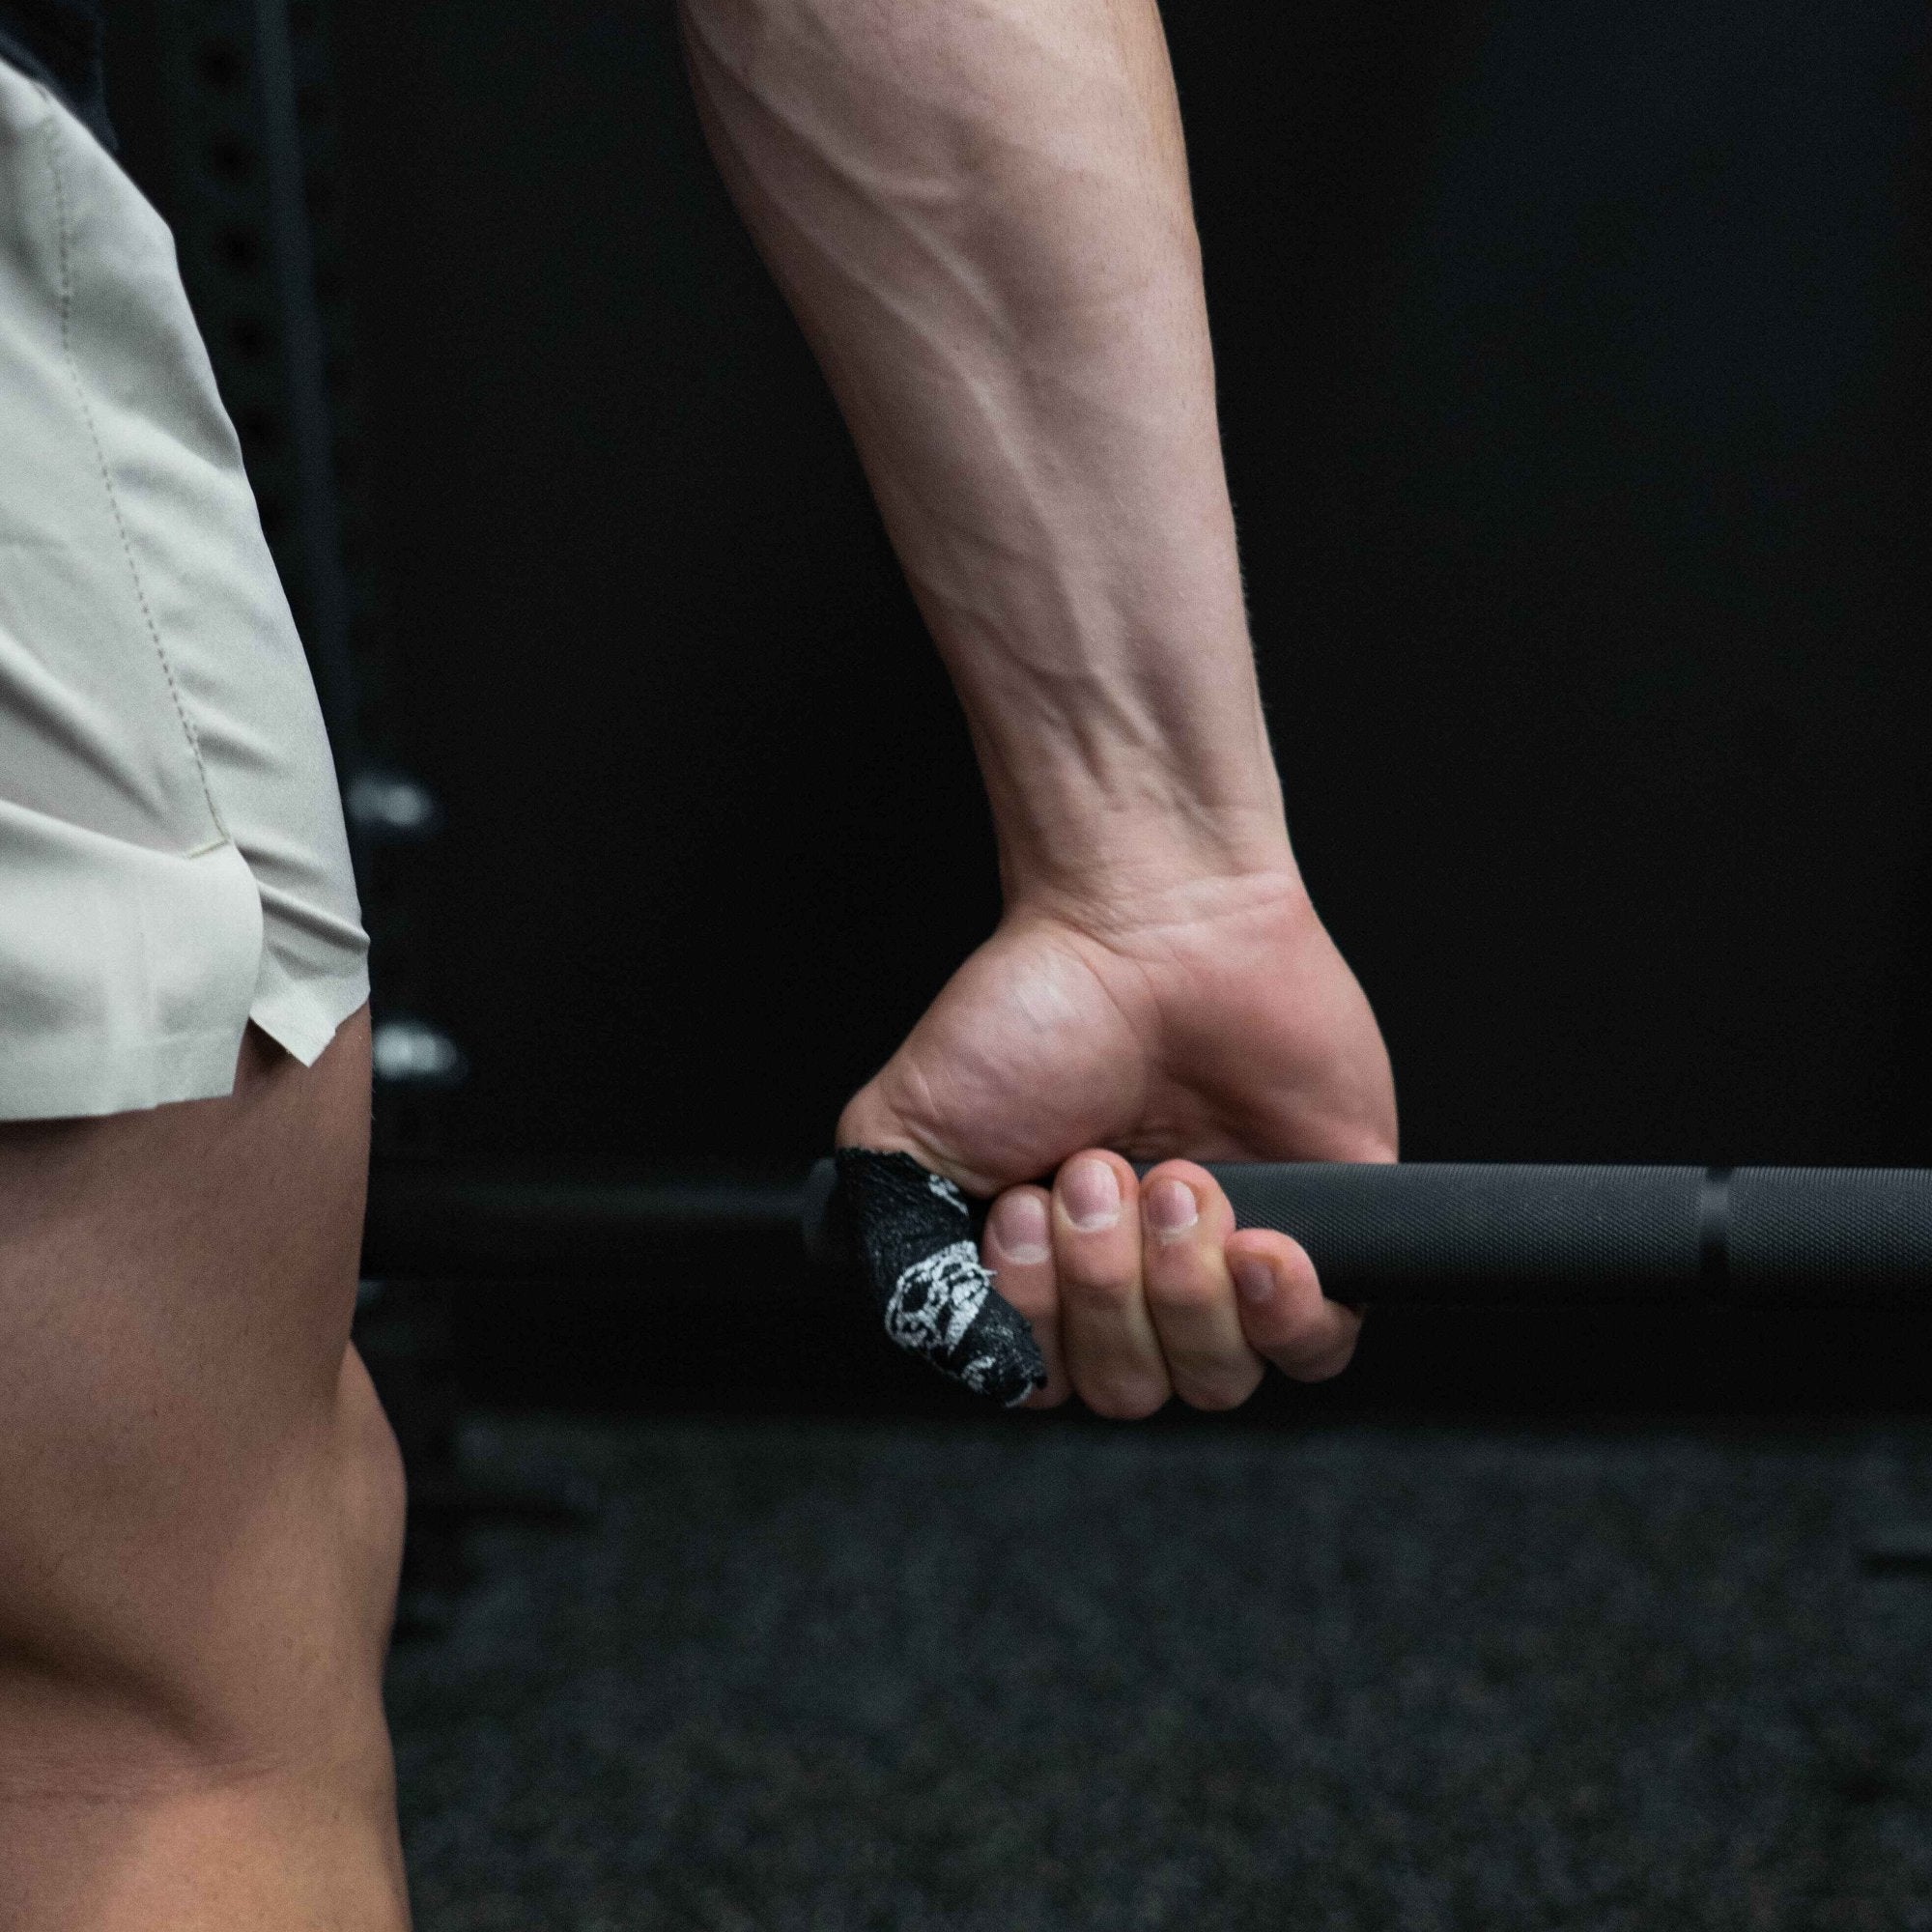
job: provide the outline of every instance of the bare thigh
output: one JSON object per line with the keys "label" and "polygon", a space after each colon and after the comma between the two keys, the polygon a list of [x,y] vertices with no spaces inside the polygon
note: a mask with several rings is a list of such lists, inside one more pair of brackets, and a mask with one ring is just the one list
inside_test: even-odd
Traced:
{"label": "bare thigh", "polygon": [[353,1017],[310,1069],[249,1027],[233,1095],[99,1119],[0,1125],[0,1798],[67,1789],[99,1795],[370,1750],[398,1549],[402,1486],[392,1439],[350,1343],[365,1191],[369,1119],[367,1009]]}

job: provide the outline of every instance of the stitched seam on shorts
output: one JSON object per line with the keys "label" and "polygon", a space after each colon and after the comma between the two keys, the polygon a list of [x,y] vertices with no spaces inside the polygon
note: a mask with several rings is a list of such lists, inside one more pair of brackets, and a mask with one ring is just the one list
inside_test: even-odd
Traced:
{"label": "stitched seam on shorts", "polygon": [[213,793],[195,731],[150,604],[71,341],[72,282],[71,257],[71,231],[58,115],[45,86],[37,83],[50,113],[47,123],[47,160],[55,196],[59,245],[59,317],[62,351],[132,583],[143,622],[156,653],[193,762],[207,807],[223,843],[231,838]]}

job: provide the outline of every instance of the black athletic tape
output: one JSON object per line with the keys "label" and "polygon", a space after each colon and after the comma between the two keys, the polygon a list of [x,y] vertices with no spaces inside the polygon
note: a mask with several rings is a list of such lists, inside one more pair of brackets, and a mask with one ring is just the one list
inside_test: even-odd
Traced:
{"label": "black athletic tape", "polygon": [[969,1203],[952,1182],[925,1169],[908,1154],[844,1148],[836,1154],[838,1188],[835,1203],[842,1246],[873,1295],[891,1340],[975,1390],[1012,1407],[1047,1381],[1046,1366],[1028,1321],[995,1289],[992,1274],[980,1264]]}

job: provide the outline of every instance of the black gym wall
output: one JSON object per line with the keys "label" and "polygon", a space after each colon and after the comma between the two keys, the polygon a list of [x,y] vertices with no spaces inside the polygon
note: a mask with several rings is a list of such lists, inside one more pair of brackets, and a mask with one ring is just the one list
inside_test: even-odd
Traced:
{"label": "black gym wall", "polygon": [[[1932,1160],[1919,1077],[1932,979],[1932,672],[1925,656],[1927,17],[1909,0],[1838,8],[1761,0],[1509,0],[1417,7],[1328,4],[1167,10],[1190,144],[1253,623],[1299,852],[1323,911],[1375,1000],[1394,1053],[1411,1157],[1900,1162]],[[825,1146],[836,1111],[996,915],[988,836],[965,740],[816,371],[715,182],[683,85],[670,7],[604,0],[335,0],[332,13],[345,254],[371,461],[366,492],[395,739],[445,800],[449,831],[419,877],[425,1000],[471,1053],[474,1076],[441,1110],[449,1149],[534,1157],[614,1151],[668,1164],[795,1168]],[[144,0],[117,0],[110,97],[142,179],[166,133],[140,100]]]}

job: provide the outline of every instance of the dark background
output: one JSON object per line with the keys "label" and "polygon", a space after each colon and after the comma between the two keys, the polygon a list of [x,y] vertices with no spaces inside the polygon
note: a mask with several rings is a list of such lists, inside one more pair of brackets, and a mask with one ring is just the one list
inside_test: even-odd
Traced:
{"label": "dark background", "polygon": [[[1255,634],[1298,852],[1324,915],[1375,1001],[1395,1058],[1409,1158],[1919,1164],[1932,1159],[1922,1087],[1932,916],[1932,671],[1925,653],[1928,21],[1910,0],[1833,8],[1747,0],[1327,5],[1168,10],[1205,246],[1228,449]],[[528,1159],[620,1153],[668,1167],[791,1173],[826,1147],[837,1111],[996,916],[990,839],[963,731],[818,375],[716,182],[684,87],[669,7],[601,0],[338,0],[330,12],[341,258],[368,460],[355,476],[392,738],[445,801],[449,830],[412,886],[420,1001],[467,1046],[473,1076],[439,1106],[448,1151]],[[1403,1395],[1451,1383],[1615,1404],[1662,1388],[1897,1393],[1908,1323],[1680,1327],[1675,1349],[1598,1320],[1548,1325],[1386,1317],[1372,1324],[1360,1385]],[[153,0],[116,0],[109,93],[130,168],[167,211],[166,121],[142,84]]]}

